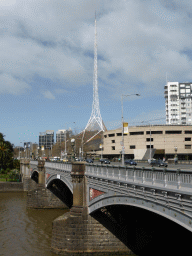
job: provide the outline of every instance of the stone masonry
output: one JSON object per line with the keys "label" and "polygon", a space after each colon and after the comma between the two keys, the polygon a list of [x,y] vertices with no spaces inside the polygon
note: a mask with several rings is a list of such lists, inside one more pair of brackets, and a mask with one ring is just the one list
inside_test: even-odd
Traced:
{"label": "stone masonry", "polygon": [[130,255],[133,253],[122,243],[109,231],[91,216],[87,216],[87,218],[84,218],[75,216],[71,216],[70,213],[67,213],[53,221],[53,225],[52,238],[52,243],[51,247],[53,252],[57,254],[64,255],[83,255],[102,255],[100,256],[109,255]]}
{"label": "stone masonry", "polygon": [[85,256],[86,255],[96,255],[100,256],[109,255],[129,255],[133,253],[108,230],[101,224],[96,220],[88,214],[87,200],[86,196],[87,194],[86,188],[85,165],[82,163],[74,163],[72,166],[72,173],[71,171],[73,186],[73,205],[69,212],[58,218],[53,222],[52,233],[52,242],[51,249],[54,253],[62,255],[68,255],[72,256],[79,255]]}
{"label": "stone masonry", "polygon": [[28,191],[27,198],[27,208],[67,208],[65,204],[60,200],[50,191],[42,184],[37,184],[36,189],[30,190]]}
{"label": "stone masonry", "polygon": [[50,191],[45,187],[45,176],[44,161],[39,161],[38,164],[38,183],[31,179],[26,181],[28,183],[27,185],[28,189],[27,200],[27,208],[64,208],[68,208],[63,202]]}

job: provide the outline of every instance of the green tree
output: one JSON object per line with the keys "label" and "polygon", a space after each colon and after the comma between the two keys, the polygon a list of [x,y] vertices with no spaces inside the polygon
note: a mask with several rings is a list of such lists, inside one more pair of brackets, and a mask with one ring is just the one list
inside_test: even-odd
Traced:
{"label": "green tree", "polygon": [[0,135],[0,141],[4,141],[4,136],[1,132]]}
{"label": "green tree", "polygon": [[20,170],[20,161],[18,159],[14,159],[13,162],[13,168],[19,170]]}
{"label": "green tree", "polygon": [[4,136],[1,132],[0,134],[0,163],[1,169],[12,168],[13,166],[13,148],[10,142],[9,141],[5,141],[4,138]]}

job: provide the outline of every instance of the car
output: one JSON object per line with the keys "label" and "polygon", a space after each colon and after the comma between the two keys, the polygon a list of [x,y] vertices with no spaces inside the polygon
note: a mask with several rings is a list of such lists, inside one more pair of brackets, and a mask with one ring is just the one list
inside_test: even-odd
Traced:
{"label": "car", "polygon": [[82,157],[78,157],[80,158],[76,158],[76,161],[84,161]]}
{"label": "car", "polygon": [[124,163],[127,165],[132,165],[136,166],[137,164],[134,160],[130,159],[127,159],[127,161],[126,159]]}
{"label": "car", "polygon": [[101,164],[110,164],[110,160],[106,159],[107,158],[103,158],[99,160]]}
{"label": "car", "polygon": [[165,162],[161,160],[152,160],[150,164],[152,167],[155,166],[162,167],[160,166],[167,167],[168,167],[168,164]]}
{"label": "car", "polygon": [[93,163],[93,160],[91,159],[86,159],[86,162],[89,163]]}
{"label": "car", "polygon": [[99,163],[104,163],[105,159],[103,158],[99,160],[101,162]]}
{"label": "car", "polygon": [[107,159],[106,159],[102,162],[105,164],[110,164],[110,161]]}

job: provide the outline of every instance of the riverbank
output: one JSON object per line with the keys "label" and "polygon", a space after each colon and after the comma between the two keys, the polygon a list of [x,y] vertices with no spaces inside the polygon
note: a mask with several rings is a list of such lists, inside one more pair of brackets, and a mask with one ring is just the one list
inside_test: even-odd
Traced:
{"label": "riverbank", "polygon": [[23,182],[0,182],[0,192],[20,192],[24,191],[23,186]]}

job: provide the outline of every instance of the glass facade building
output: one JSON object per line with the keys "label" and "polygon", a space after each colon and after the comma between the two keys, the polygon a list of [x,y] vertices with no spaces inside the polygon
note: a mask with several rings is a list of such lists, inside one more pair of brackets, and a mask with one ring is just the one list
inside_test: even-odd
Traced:
{"label": "glass facade building", "polygon": [[46,149],[51,149],[51,148],[54,143],[54,131],[52,130],[46,130],[46,132],[40,132],[39,135],[39,146],[42,150],[43,148]]}

